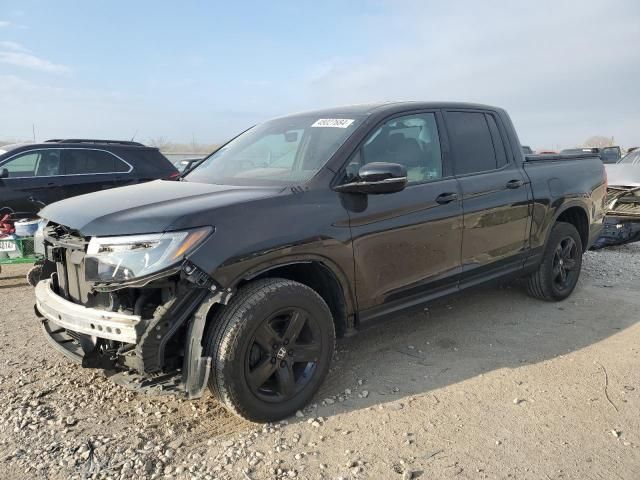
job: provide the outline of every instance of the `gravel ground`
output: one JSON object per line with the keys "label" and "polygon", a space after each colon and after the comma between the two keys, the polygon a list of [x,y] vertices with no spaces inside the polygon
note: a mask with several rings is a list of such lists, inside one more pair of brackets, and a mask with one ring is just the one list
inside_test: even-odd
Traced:
{"label": "gravel ground", "polygon": [[575,295],[560,304],[531,300],[518,283],[481,289],[435,303],[423,312],[395,319],[339,342],[334,367],[312,406],[283,423],[264,425],[249,424],[227,413],[209,396],[193,403],[173,397],[147,397],[111,384],[100,372],[78,368],[47,346],[33,313],[33,293],[24,280],[25,266],[4,267],[0,277],[0,464],[3,479],[44,478],[154,478],[255,479],[266,478],[337,479],[481,478],[547,479],[640,479],[640,333],[637,283],[640,270],[640,244],[587,253],[582,278]]}

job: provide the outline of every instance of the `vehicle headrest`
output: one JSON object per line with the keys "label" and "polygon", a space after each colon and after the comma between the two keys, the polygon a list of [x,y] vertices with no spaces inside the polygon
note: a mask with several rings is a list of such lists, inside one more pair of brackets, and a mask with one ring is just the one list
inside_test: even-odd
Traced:
{"label": "vehicle headrest", "polygon": [[408,168],[415,167],[424,166],[424,155],[415,139],[404,139],[397,150],[396,157],[396,162],[404,165]]}

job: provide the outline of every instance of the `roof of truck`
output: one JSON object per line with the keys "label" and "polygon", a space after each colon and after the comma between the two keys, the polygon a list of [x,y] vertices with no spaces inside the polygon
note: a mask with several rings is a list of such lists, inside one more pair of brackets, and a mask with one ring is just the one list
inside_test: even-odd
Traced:
{"label": "roof of truck", "polygon": [[498,110],[498,107],[480,104],[459,102],[449,102],[435,101],[431,102],[419,101],[401,101],[393,102],[379,102],[349,105],[299,112],[287,115],[281,117],[309,115],[307,116],[341,116],[352,115],[367,116],[373,114],[387,111],[392,112],[412,109],[457,109],[461,108],[468,109]]}

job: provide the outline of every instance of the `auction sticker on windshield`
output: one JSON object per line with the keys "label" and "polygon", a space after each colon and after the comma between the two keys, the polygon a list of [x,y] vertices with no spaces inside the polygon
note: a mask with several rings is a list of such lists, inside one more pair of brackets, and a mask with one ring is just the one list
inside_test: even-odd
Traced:
{"label": "auction sticker on windshield", "polygon": [[347,128],[355,121],[352,119],[319,119],[310,127],[320,127],[341,128]]}

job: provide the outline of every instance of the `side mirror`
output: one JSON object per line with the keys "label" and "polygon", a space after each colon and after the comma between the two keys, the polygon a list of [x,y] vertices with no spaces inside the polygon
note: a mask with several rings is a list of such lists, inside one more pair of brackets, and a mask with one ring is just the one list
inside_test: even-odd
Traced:
{"label": "side mirror", "polygon": [[9,176],[9,172],[7,168],[2,168],[0,171],[0,178],[8,178]]}
{"label": "side mirror", "polygon": [[407,174],[406,167],[400,164],[381,162],[375,162],[364,165],[358,170],[358,178],[352,182],[334,187],[335,191],[346,193],[379,194],[395,193],[404,189],[407,183]]}

